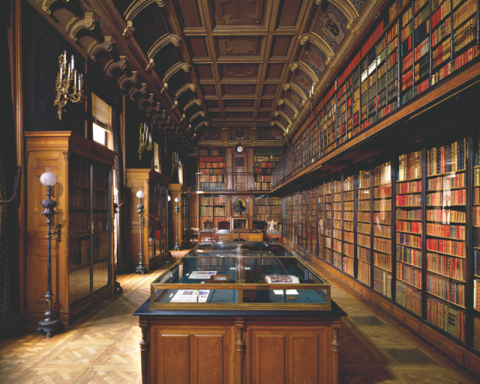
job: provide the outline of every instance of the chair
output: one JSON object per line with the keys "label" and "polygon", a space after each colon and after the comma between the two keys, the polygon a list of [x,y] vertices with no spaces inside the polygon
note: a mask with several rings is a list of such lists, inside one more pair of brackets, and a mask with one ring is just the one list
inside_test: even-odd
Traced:
{"label": "chair", "polygon": [[266,222],[264,221],[253,221],[252,224],[252,228],[255,229],[254,227],[254,226],[258,227],[256,229],[257,229],[263,233],[263,237],[264,241],[268,239],[266,235]]}
{"label": "chair", "polygon": [[198,238],[199,243],[203,242],[212,243],[214,239],[214,234],[215,232],[213,228],[213,224],[212,222],[207,220],[203,223],[204,227],[204,229],[200,231],[198,235],[199,239]]}
{"label": "chair", "polygon": [[220,230],[224,229],[229,230],[230,224],[228,221],[222,221],[218,222],[218,229]]}
{"label": "chair", "polygon": [[268,222],[268,228],[266,231],[266,235],[269,241],[271,242],[277,239],[281,240],[281,234],[277,229],[277,222],[273,220],[272,220]]}

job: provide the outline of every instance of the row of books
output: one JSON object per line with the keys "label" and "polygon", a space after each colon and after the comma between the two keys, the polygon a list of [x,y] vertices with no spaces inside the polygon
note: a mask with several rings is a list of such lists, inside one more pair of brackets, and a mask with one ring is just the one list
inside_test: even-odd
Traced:
{"label": "row of books", "polygon": [[377,237],[374,237],[374,249],[376,250],[384,253],[391,254],[391,248],[392,244],[390,239],[386,239]]}
{"label": "row of books", "polygon": [[226,154],[226,149],[199,149],[199,156],[225,156]]}
{"label": "row of books", "polygon": [[69,190],[69,204],[70,208],[89,208],[90,206],[90,190],[84,189],[78,189],[74,187],[70,187]]}
{"label": "row of books", "polygon": [[223,207],[215,207],[201,206],[200,209],[200,216],[211,216],[213,215],[218,217],[220,216],[225,217],[225,208]]}
{"label": "row of books", "polygon": [[466,253],[465,244],[464,242],[447,240],[435,239],[427,239],[426,242],[427,250],[432,251],[436,251],[454,256],[465,257]]}
{"label": "row of books", "polygon": [[77,267],[81,265],[85,265],[90,263],[90,238],[83,238],[81,239],[78,238],[74,239],[69,239],[69,244],[68,263],[69,269]]}
{"label": "row of books", "polygon": [[370,264],[363,262],[359,262],[358,264],[357,279],[363,283],[367,285],[370,285],[371,275],[371,269]]}
{"label": "row of books", "polygon": [[392,194],[392,189],[391,185],[381,185],[383,186],[375,187],[374,187],[373,191],[374,197],[375,199],[382,198],[390,198]]}
{"label": "row of books", "polygon": [[87,163],[78,158],[72,156],[72,157],[69,161],[69,186],[78,186],[88,188],[90,185],[90,164]]}
{"label": "row of books", "polygon": [[213,202],[213,205],[225,205],[226,201],[225,196],[221,195],[219,196],[201,196],[200,199],[200,205],[212,205]]}
{"label": "row of books", "polygon": [[212,163],[224,162],[224,158],[222,157],[199,157],[199,162],[202,163]]}
{"label": "row of books", "polygon": [[70,212],[69,217],[69,233],[71,237],[81,236],[86,235],[90,233],[90,227],[91,223],[90,218],[90,214],[86,213]]}
{"label": "row of books", "polygon": [[422,271],[416,268],[413,268],[405,264],[397,262],[396,275],[397,279],[407,283],[416,287],[417,288],[421,289],[422,283]]}
{"label": "row of books", "polygon": [[217,190],[222,191],[220,190],[225,190],[225,183],[219,182],[200,182],[199,185],[199,189],[202,190]]}
{"label": "row of books", "polygon": [[421,192],[422,188],[421,187],[421,181],[412,181],[408,182],[403,182],[401,183],[397,182],[396,187],[396,193],[399,194],[408,193]]}
{"label": "row of books", "polygon": [[108,193],[109,192],[97,191],[93,191],[93,208],[96,209],[107,209]]}
{"label": "row of books", "polygon": [[422,295],[420,291],[409,286],[400,281],[397,281],[396,286],[396,295],[395,299],[397,303],[419,316],[422,316]]}
{"label": "row of books", "polygon": [[426,221],[433,221],[440,222],[444,224],[455,223],[465,223],[465,212],[455,210],[451,209],[426,209]]}
{"label": "row of books", "polygon": [[427,252],[427,270],[438,273],[455,279],[465,281],[465,259],[440,255],[433,253]]}
{"label": "row of books", "polygon": [[271,180],[271,176],[265,175],[256,175],[255,178],[256,181],[259,182],[269,182],[270,184]]}
{"label": "row of books", "polygon": [[427,320],[431,323],[462,341],[466,342],[465,331],[465,320],[466,316],[465,311],[459,310],[438,299],[427,297]]}
{"label": "row of books", "polygon": [[426,201],[427,205],[432,206],[441,206],[462,205],[466,205],[466,189],[459,189],[457,190],[447,190],[430,193],[428,193],[426,197]]}
{"label": "row of books", "polygon": [[388,272],[378,268],[374,268],[374,289],[378,292],[389,298],[391,298],[391,285],[392,277],[391,273]]}
{"label": "row of books", "polygon": [[421,267],[422,263],[422,254],[421,250],[416,249],[400,245],[397,245],[396,250],[397,250],[396,255],[396,259],[417,267]]}
{"label": "row of books", "polygon": [[396,218],[402,220],[421,220],[421,210],[419,209],[417,210],[396,210]]}
{"label": "row of books", "polygon": [[199,165],[200,168],[226,168],[226,163],[224,162],[200,162]]}
{"label": "row of books", "polygon": [[397,195],[396,198],[396,205],[399,206],[406,206],[410,207],[415,206],[421,206],[421,195],[419,194],[409,194],[407,195]]}
{"label": "row of books", "polygon": [[257,148],[255,149],[254,150],[254,155],[257,156],[276,156],[281,157],[283,154],[283,149],[279,148],[276,149],[272,148]]}
{"label": "row of books", "polygon": [[397,232],[396,236],[397,242],[397,244],[402,245],[418,248],[422,248],[422,238],[419,236],[413,235]]}
{"label": "row of books", "polygon": [[458,141],[438,148],[435,147],[427,151],[427,176],[432,176],[440,174],[464,170],[465,166],[464,147],[464,140],[460,140]]}
{"label": "row of books", "polygon": [[409,232],[419,234],[423,233],[422,232],[422,227],[421,222],[396,220],[396,227],[397,231],[405,232]]}
{"label": "row of books", "polygon": [[108,183],[109,171],[105,169],[98,167],[94,167],[93,170],[93,189],[104,190],[108,190]]}
{"label": "row of books", "polygon": [[449,189],[465,187],[466,186],[465,173],[458,173],[451,175],[432,178],[427,180],[427,190],[449,190]]}
{"label": "row of books", "polygon": [[446,225],[434,223],[427,223],[427,235],[434,236],[442,237],[446,237],[456,239],[465,240],[465,225]]}
{"label": "row of books", "polygon": [[268,182],[263,183],[261,182],[255,182],[255,190],[260,191],[262,191],[260,190],[266,191],[270,190],[270,183]]}
{"label": "row of books", "polygon": [[435,275],[427,274],[427,292],[437,296],[447,301],[451,302],[460,306],[465,307],[465,284],[450,281]]}
{"label": "row of books", "polygon": [[198,181],[201,182],[224,182],[225,180],[223,175],[201,175],[198,177]]}
{"label": "row of books", "polygon": [[374,265],[388,271],[392,271],[392,256],[381,253],[375,252],[373,254],[373,261]]}

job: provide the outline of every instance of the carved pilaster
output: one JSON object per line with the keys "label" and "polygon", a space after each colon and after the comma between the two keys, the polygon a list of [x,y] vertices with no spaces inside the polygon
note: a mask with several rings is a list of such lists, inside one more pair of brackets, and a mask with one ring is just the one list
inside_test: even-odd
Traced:
{"label": "carved pilaster", "polygon": [[141,327],[142,337],[141,341],[138,343],[140,344],[141,360],[142,382],[147,384],[148,374],[148,361],[150,345],[149,340],[148,321],[144,320],[139,320],[139,326]]}
{"label": "carved pilaster", "polygon": [[331,349],[333,353],[332,360],[332,384],[338,384],[339,361],[340,345],[339,336],[339,332],[341,325],[341,321],[334,321],[332,324],[332,334]]}
{"label": "carved pilaster", "polygon": [[244,329],[245,323],[243,317],[237,317],[235,323],[235,350],[236,354],[235,355],[236,366],[235,381],[234,379],[235,384],[243,384],[244,374],[245,347],[244,334]]}

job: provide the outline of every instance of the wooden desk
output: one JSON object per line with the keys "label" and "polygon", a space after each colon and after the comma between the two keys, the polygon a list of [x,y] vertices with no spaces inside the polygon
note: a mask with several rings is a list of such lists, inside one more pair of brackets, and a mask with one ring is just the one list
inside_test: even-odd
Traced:
{"label": "wooden desk", "polygon": [[264,242],[263,233],[259,230],[236,229],[232,231],[220,231],[216,233],[215,237],[217,242],[226,242],[233,241],[238,239],[240,233],[240,238],[246,241],[259,242]]}
{"label": "wooden desk", "polygon": [[269,311],[225,310],[150,310],[150,298],[133,314],[139,317],[139,324],[142,329],[142,339],[140,343],[142,375],[143,383],[223,383],[227,384],[258,383],[338,383],[338,365],[340,348],[339,335],[341,317],[347,314],[333,302],[331,310],[304,311],[278,310]]}

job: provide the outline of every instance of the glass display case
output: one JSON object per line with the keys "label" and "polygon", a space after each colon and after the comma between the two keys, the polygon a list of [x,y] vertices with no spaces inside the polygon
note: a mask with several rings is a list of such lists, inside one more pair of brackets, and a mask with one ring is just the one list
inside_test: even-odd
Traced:
{"label": "glass display case", "polygon": [[330,284],[313,271],[298,258],[279,245],[268,245],[264,243],[245,242],[241,244],[217,244],[209,246],[203,246],[189,253],[161,275],[151,285],[151,309],[216,309],[221,304],[221,310],[254,309],[297,310],[331,310]]}

